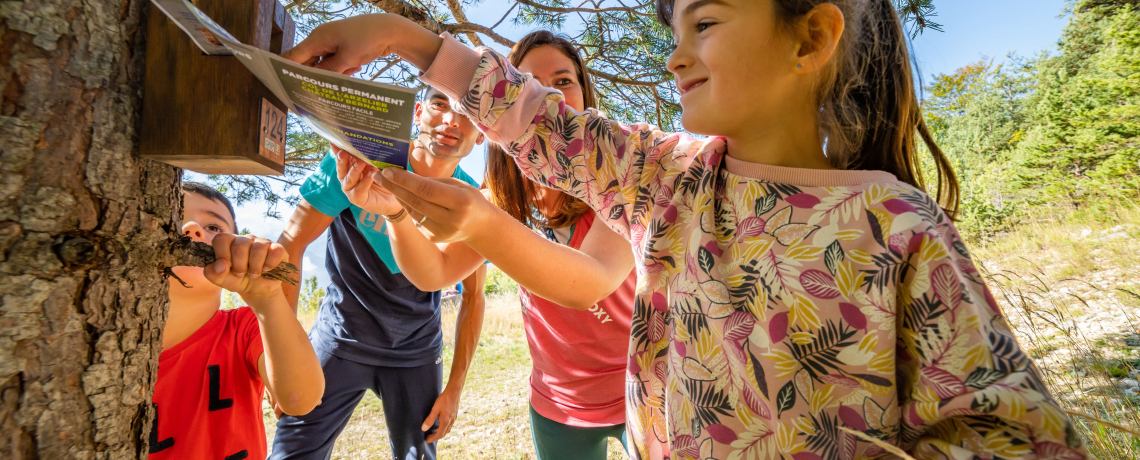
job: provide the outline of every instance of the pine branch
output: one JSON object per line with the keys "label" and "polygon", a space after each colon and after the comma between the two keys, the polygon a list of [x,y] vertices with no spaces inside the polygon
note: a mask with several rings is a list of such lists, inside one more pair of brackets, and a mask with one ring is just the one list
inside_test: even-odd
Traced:
{"label": "pine branch", "polygon": [[[182,266],[205,267],[217,261],[213,246],[200,242],[195,242],[191,238],[183,236],[176,245],[181,246]],[[296,286],[298,283],[292,275],[300,273],[298,267],[286,261],[280,263],[270,271],[262,273],[262,277]],[[176,276],[170,268],[165,268],[164,272],[167,276],[172,277],[178,281],[184,286],[188,287],[185,282]]]}
{"label": "pine branch", "polygon": [[623,7],[593,8],[580,8],[582,7],[572,8],[554,7],[527,0],[514,0],[518,4],[522,4],[537,9],[549,12],[565,14],[566,13],[585,13],[596,14],[608,12],[624,12],[653,18],[655,15],[638,10],[646,9],[654,4],[652,1],[632,7],[621,6]]}
{"label": "pine branch", "polygon": [[936,16],[933,5],[933,0],[895,0],[895,6],[900,18],[904,23],[914,23],[914,27],[911,36],[913,38],[925,31],[928,28],[937,31],[942,31],[942,25],[931,21],[930,18]]}
{"label": "pine branch", "polygon": [[[459,1],[460,0],[447,0],[447,4],[454,18],[461,23],[467,23],[471,22],[467,18]],[[471,42],[476,46],[484,46],[482,42],[474,32],[467,32],[466,35]]]}

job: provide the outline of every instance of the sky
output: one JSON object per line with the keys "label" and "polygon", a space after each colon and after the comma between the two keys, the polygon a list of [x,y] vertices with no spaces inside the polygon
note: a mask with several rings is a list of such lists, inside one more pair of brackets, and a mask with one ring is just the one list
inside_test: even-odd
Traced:
{"label": "sky", "polygon": [[[992,58],[1001,63],[1009,53],[1027,56],[1053,51],[1068,17],[1063,15],[1066,0],[935,0],[937,16],[931,19],[943,26],[944,32],[929,30],[912,41],[912,48],[919,70],[925,81],[929,82],[934,75],[952,73],[957,69],[985,58]],[[284,228],[291,211],[286,205],[280,207],[281,220],[264,217],[264,204],[252,203],[237,208],[238,225],[256,235],[276,239]],[[317,276],[319,285],[323,287],[328,284],[328,275],[324,268],[325,256],[325,235],[309,246],[304,256],[303,267],[304,277]],[[476,24],[492,25],[501,18],[511,3],[507,0],[485,0],[480,6],[468,12],[468,19]],[[480,181],[484,172],[484,153],[482,147],[478,147],[459,165],[474,178]],[[518,28],[511,26],[509,17],[498,30],[507,38],[515,40],[530,32],[530,28]],[[184,180],[203,181],[204,177],[188,171]]]}

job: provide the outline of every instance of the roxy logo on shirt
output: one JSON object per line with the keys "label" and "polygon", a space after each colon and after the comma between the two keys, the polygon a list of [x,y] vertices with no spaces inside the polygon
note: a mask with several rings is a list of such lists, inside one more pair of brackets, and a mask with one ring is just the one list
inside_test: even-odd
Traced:
{"label": "roxy logo on shirt", "polygon": [[599,305],[595,304],[588,311],[592,312],[597,319],[601,320],[601,325],[612,321],[609,314],[602,309]]}

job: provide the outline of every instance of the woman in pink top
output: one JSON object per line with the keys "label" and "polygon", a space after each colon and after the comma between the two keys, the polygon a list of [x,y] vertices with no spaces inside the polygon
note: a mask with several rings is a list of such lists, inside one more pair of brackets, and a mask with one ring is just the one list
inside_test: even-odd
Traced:
{"label": "woman in pink top", "polygon": [[[539,460],[605,460],[608,437],[625,443],[625,372],[634,295],[637,279],[628,242],[612,230],[581,200],[553,189],[538,186],[523,177],[514,162],[499,146],[489,147],[484,195],[501,209],[492,227],[526,233],[521,237],[502,240],[517,250],[510,256],[490,260],[519,283],[527,336],[533,367],[530,382],[530,415],[533,440]],[[570,105],[578,110],[595,107],[595,95],[583,62],[569,41],[548,31],[536,31],[519,40],[509,56],[512,63],[547,86],[562,91]],[[464,260],[442,258],[443,251],[427,241],[407,219],[391,226],[390,236],[400,269],[420,290],[433,290],[446,285],[448,276],[472,271],[484,258],[470,250]],[[398,214],[401,207],[394,199],[368,199],[383,193],[372,179],[373,168],[347,154],[338,153],[338,174],[349,200],[366,210],[383,215]],[[557,278],[573,288],[554,295],[540,282]]]}
{"label": "woman in pink top", "polygon": [[[631,457],[642,459],[745,459],[840,460],[894,456],[876,443],[889,443],[920,459],[1090,459],[1077,430],[1045,386],[1036,367],[1020,347],[952,222],[959,188],[949,163],[923,122],[904,31],[891,0],[657,0],[661,23],[672,28],[677,46],[667,63],[680,89],[684,128],[707,139],[608,120],[597,110],[576,111],[559,92],[546,87],[490,49],[472,50],[446,34],[441,38],[398,16],[364,16],[323,25],[289,53],[291,58],[340,72],[392,51],[427,72],[420,78],[457,100],[489,139],[505,147],[528,178],[564,191],[586,202],[633,245],[641,277],[634,307],[627,372],[627,426]],[[382,181],[438,241],[460,241],[490,258],[505,252],[499,229],[486,226],[492,211],[472,189],[387,168]],[[938,176],[935,197],[927,194],[922,161],[929,160]]]}

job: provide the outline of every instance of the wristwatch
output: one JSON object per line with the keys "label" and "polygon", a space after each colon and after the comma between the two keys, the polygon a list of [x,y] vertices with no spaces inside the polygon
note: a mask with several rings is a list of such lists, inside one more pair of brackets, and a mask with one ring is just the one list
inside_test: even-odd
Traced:
{"label": "wristwatch", "polygon": [[404,208],[401,208],[400,211],[393,215],[383,215],[383,218],[387,221],[391,223],[397,223],[405,219],[408,214]]}

